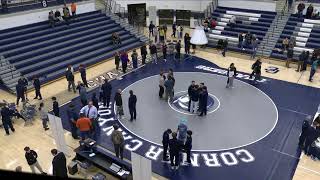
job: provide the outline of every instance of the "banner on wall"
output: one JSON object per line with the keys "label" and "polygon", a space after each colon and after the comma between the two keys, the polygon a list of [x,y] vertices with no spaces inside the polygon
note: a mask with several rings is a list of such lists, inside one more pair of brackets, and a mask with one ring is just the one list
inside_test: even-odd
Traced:
{"label": "banner on wall", "polygon": [[62,124],[61,118],[60,118],[49,113],[48,114],[49,121],[50,125],[50,128],[56,144],[57,150],[64,153],[66,156],[70,156],[68,152],[68,151],[64,135],[64,130]]}

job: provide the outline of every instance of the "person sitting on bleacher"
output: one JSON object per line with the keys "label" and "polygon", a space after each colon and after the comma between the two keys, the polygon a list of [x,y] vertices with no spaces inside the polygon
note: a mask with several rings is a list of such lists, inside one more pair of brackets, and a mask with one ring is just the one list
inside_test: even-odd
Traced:
{"label": "person sitting on bleacher", "polygon": [[297,13],[299,18],[301,18],[303,15],[303,11],[305,8],[305,4],[302,2],[300,3],[299,4],[297,7],[298,12]]}
{"label": "person sitting on bleacher", "polygon": [[231,29],[232,28],[235,26],[236,22],[236,16],[232,16],[229,21]]}
{"label": "person sitting on bleacher", "polygon": [[121,43],[121,41],[119,36],[115,31],[112,35],[112,41],[114,45],[122,44]]}
{"label": "person sitting on bleacher", "polygon": [[55,14],[55,18],[59,21],[63,21],[63,19],[59,10],[56,10],[54,16]]}
{"label": "person sitting on bleacher", "polygon": [[63,18],[67,24],[68,25],[69,25],[70,13],[69,9],[66,5],[66,3],[63,8],[63,16],[64,14]]}
{"label": "person sitting on bleacher", "polygon": [[282,42],[282,46],[283,52],[287,51],[287,50],[289,46],[289,39],[286,37]]}
{"label": "person sitting on bleacher", "polygon": [[251,45],[252,37],[252,36],[249,31],[245,36],[245,45],[247,46]]}
{"label": "person sitting on bleacher", "polygon": [[53,11],[50,11],[48,17],[49,23],[52,28],[55,26],[55,21],[56,21]]}
{"label": "person sitting on bleacher", "polygon": [[306,16],[307,19],[310,19],[312,16],[314,9],[311,3],[307,9]]}
{"label": "person sitting on bleacher", "polygon": [[210,28],[214,29],[217,25],[217,21],[216,23],[215,19],[212,18],[210,22]]}

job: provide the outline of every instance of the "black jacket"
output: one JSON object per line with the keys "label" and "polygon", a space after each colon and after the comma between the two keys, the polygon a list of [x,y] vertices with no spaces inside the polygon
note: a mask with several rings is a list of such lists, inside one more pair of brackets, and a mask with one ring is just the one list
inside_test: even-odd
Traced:
{"label": "black jacket", "polygon": [[234,71],[234,76],[233,74],[234,78],[237,74],[237,71],[235,67],[233,69],[229,68],[228,69],[227,75],[229,78],[229,73],[231,70]]}
{"label": "black jacket", "polygon": [[66,77],[67,81],[71,81],[70,82],[74,81],[74,77],[73,73],[69,70],[67,70],[66,73]]}
{"label": "black jacket", "polygon": [[9,121],[11,121],[11,119],[12,115],[13,117],[14,111],[9,109],[9,108],[5,106],[5,108],[4,106],[1,110],[1,114],[3,123],[5,123]]}
{"label": "black jacket", "polygon": [[181,48],[181,44],[179,43],[177,43],[175,47],[177,52],[180,52]]}
{"label": "black jacket", "polygon": [[108,81],[106,84],[105,82],[102,86],[102,90],[105,97],[110,97],[111,95],[112,87],[110,83]]}
{"label": "black jacket", "polygon": [[53,159],[52,161],[53,169],[53,176],[64,177],[68,177],[67,172],[66,162],[66,158],[63,152],[59,152]]}
{"label": "black jacket", "polygon": [[140,48],[141,54],[142,55],[147,55],[147,50],[145,46],[143,46]]}
{"label": "black jacket", "polygon": [[150,48],[150,53],[152,54],[156,54],[157,53],[157,49],[155,45],[151,45]]}
{"label": "black jacket", "polygon": [[191,100],[194,101],[198,101],[199,99],[199,90],[197,89],[192,89],[191,92]]}
{"label": "black jacket", "polygon": [[81,75],[81,77],[86,77],[86,70],[83,66],[82,68],[79,68],[79,71]]}
{"label": "black jacket", "polygon": [[122,106],[122,98],[121,94],[117,92],[115,95],[114,99],[116,106]]}
{"label": "black jacket", "polygon": [[25,153],[25,157],[27,161],[28,165],[32,165],[37,162],[37,158],[38,156],[36,152],[32,150],[31,149],[29,153],[27,152]]}
{"label": "black jacket", "polygon": [[189,98],[191,97],[193,86],[194,88],[194,85],[190,85],[188,88],[188,92]]}
{"label": "black jacket", "polygon": [[34,88],[36,89],[40,89],[41,86],[40,81],[38,78],[35,78],[33,82]]}
{"label": "black jacket", "polygon": [[170,139],[169,142],[169,150],[170,154],[178,154],[180,150],[180,142],[176,139],[178,138],[172,138],[174,139]]}
{"label": "black jacket", "polygon": [[185,150],[191,150],[192,148],[192,137],[191,136],[187,136],[187,138],[185,144]]}
{"label": "black jacket", "polygon": [[18,84],[22,85],[23,87],[27,87],[28,86],[28,82],[26,78],[21,78],[18,80]]}
{"label": "black jacket", "polygon": [[169,137],[169,132],[168,134],[167,129],[163,134],[163,136],[162,143],[167,145],[169,142],[170,138]]}
{"label": "black jacket", "polygon": [[202,108],[206,108],[207,106],[208,96],[208,92],[207,91],[203,91],[201,94],[201,100],[200,98],[201,103],[200,104]]}
{"label": "black jacket", "polygon": [[129,106],[129,108],[133,108],[136,107],[137,98],[136,95],[130,95],[128,104]]}
{"label": "black jacket", "polygon": [[59,117],[60,116],[59,109],[59,105],[57,101],[54,101],[53,104],[53,111],[54,115]]}
{"label": "black jacket", "polygon": [[99,104],[98,100],[96,96],[92,96],[91,101],[92,99],[93,105],[94,106],[98,109],[99,109]]}
{"label": "black jacket", "polygon": [[16,90],[17,96],[21,96],[20,97],[24,96],[25,88],[23,85],[19,84],[16,85]]}
{"label": "black jacket", "polygon": [[120,57],[121,56],[117,55],[115,57],[115,65],[118,65],[120,62]]}

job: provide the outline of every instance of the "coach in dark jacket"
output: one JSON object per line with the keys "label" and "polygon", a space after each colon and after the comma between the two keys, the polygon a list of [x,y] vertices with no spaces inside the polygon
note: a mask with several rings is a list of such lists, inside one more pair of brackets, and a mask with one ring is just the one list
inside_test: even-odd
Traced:
{"label": "coach in dark jacket", "polygon": [[9,127],[13,133],[15,130],[12,123],[11,117],[13,116],[14,112],[11,110],[6,106],[4,106],[1,110],[2,121],[4,129],[5,129],[6,135],[7,135],[11,134],[9,132]]}
{"label": "coach in dark jacket", "polygon": [[199,116],[200,116],[204,115],[202,114],[207,115],[207,110],[208,94],[207,87],[205,86],[202,87],[202,91],[201,93],[199,105],[200,105],[200,112]]}
{"label": "coach in dark jacket", "polygon": [[144,45],[140,48],[142,59],[142,64],[145,64],[147,54],[147,50],[146,45]]}
{"label": "coach in dark jacket", "polygon": [[52,161],[53,171],[53,176],[57,176],[59,177],[66,178],[68,177],[66,163],[66,158],[63,152],[58,152],[57,149],[52,149],[51,152],[54,157]]}
{"label": "coach in dark jacket", "polygon": [[180,143],[177,138],[177,134],[178,133],[174,132],[172,134],[172,139],[169,140],[169,146],[170,150],[169,148],[170,156],[170,162],[173,170],[174,169],[178,169],[179,163],[180,144]]}
{"label": "coach in dark jacket", "polygon": [[103,103],[105,107],[109,108],[111,95],[112,90],[112,86],[111,85],[108,81],[108,79],[105,79],[105,81],[103,85],[102,84],[103,99]]}
{"label": "coach in dark jacket", "polygon": [[39,96],[39,100],[42,100],[42,96],[40,91],[41,85],[40,81],[38,77],[34,77],[33,79],[33,83],[35,90],[35,95],[36,95],[34,99],[37,99]]}
{"label": "coach in dark jacket", "polygon": [[136,121],[136,105],[137,99],[136,95],[134,95],[132,90],[130,90],[129,93],[130,93],[129,102],[128,101],[130,116],[131,116],[130,121],[133,121],[134,118]]}
{"label": "coach in dark jacket", "polygon": [[16,103],[18,107],[19,103],[19,102],[21,98],[23,103],[25,100],[25,92],[24,94],[25,90],[25,89],[23,85],[18,83],[16,86],[16,93],[17,99]]}
{"label": "coach in dark jacket", "polygon": [[167,150],[168,150],[170,137],[169,137],[172,132],[172,130],[171,129],[167,129],[163,134],[162,141],[164,151],[163,152],[163,161],[168,161]]}
{"label": "coach in dark jacket", "polygon": [[58,117],[60,117],[59,104],[57,101],[56,97],[53,97],[51,98],[53,102],[53,114]]}
{"label": "coach in dark jacket", "polygon": [[73,92],[76,93],[76,90],[74,77],[73,73],[70,66],[70,69],[69,66],[67,72],[66,70],[66,75],[65,75],[68,82],[68,91],[71,91],[71,87],[72,85]]}
{"label": "coach in dark jacket", "polygon": [[84,85],[87,87],[88,87],[88,85],[86,77],[86,70],[85,66],[81,64],[79,67],[79,70],[81,77],[82,80]]}
{"label": "coach in dark jacket", "polygon": [[191,155],[192,143],[192,132],[193,131],[189,130],[187,132],[187,137],[184,147],[185,150],[187,155],[187,163],[191,164],[189,163],[191,163],[191,158],[190,160]]}

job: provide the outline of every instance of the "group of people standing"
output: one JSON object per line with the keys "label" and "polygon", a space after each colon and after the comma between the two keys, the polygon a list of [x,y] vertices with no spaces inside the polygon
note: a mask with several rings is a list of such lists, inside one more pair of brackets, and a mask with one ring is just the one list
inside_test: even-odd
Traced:
{"label": "group of people standing", "polygon": [[195,84],[195,81],[192,81],[190,86],[188,88],[189,103],[188,104],[188,111],[192,113],[196,113],[199,112],[199,116],[207,115],[207,110],[208,94],[207,87],[203,84],[205,83]]}
{"label": "group of people standing", "polygon": [[[167,152],[169,151],[170,157],[170,162],[172,169],[176,170],[179,168],[180,162],[181,153],[185,152],[187,156],[187,161],[183,163],[189,164],[191,163],[191,159],[192,139],[192,131],[188,129],[187,123],[187,119],[181,119],[176,132],[174,132],[170,129],[165,130],[162,137],[163,151],[163,161],[169,161]],[[171,134],[171,139],[170,137]]]}
{"label": "group of people standing", "polygon": [[162,71],[160,71],[159,84],[159,98],[162,99],[168,100],[172,101],[174,96],[174,92],[175,80],[174,76],[173,71],[172,69],[169,69],[169,71],[166,76],[165,73]]}

